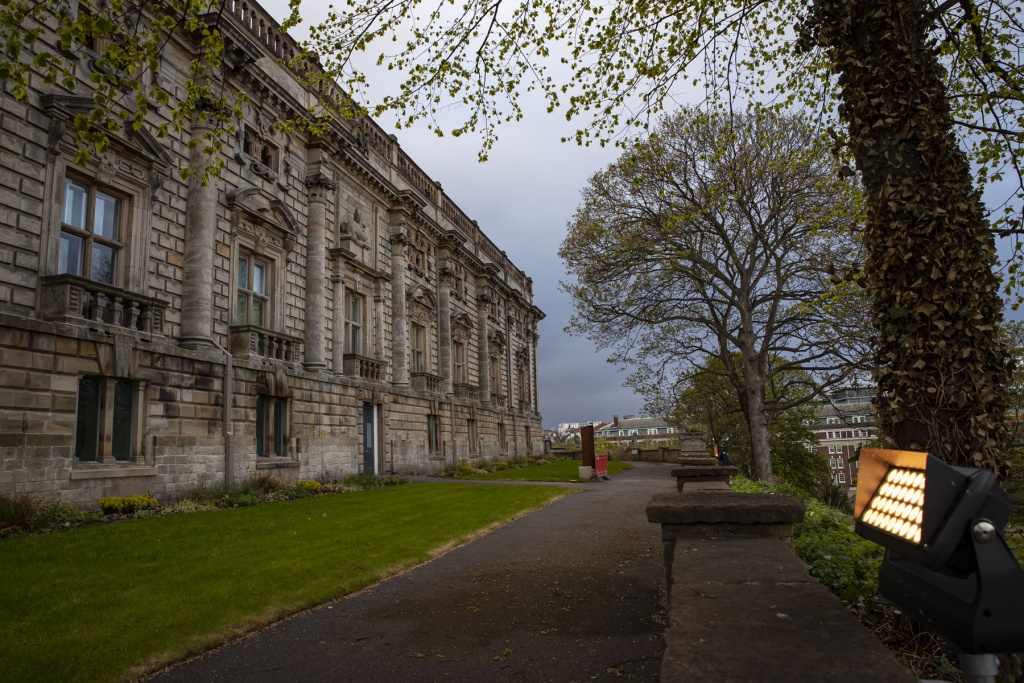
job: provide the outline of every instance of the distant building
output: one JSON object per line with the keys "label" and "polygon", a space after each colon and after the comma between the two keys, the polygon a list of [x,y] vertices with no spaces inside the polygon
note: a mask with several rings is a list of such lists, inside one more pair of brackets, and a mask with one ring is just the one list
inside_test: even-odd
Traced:
{"label": "distant building", "polygon": [[815,410],[815,422],[807,426],[818,438],[818,445],[808,445],[809,450],[828,458],[833,482],[842,487],[852,487],[858,475],[859,463],[851,460],[861,445],[876,437],[877,431],[871,399],[874,394],[874,388],[847,388],[834,393]]}
{"label": "distant building", "polygon": [[650,441],[657,444],[666,444],[675,440],[676,428],[669,425],[665,418],[655,417],[636,417],[630,414],[620,420],[619,416],[615,415],[611,424],[606,424],[595,431],[595,439],[603,439],[617,444],[639,443]]}

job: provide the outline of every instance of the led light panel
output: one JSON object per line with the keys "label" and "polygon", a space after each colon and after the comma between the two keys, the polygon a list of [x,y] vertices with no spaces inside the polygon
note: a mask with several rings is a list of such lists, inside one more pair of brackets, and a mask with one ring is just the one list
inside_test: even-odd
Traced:
{"label": "led light panel", "polygon": [[925,475],[923,471],[897,467],[891,467],[860,519],[864,523],[915,544],[919,545],[921,541],[924,499]]}

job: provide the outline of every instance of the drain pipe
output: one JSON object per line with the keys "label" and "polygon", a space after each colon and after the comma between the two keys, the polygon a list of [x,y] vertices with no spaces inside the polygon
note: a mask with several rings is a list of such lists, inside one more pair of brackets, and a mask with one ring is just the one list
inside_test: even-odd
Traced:
{"label": "drain pipe", "polygon": [[225,369],[222,384],[223,395],[222,402],[223,409],[222,414],[222,432],[224,440],[224,487],[230,489],[233,484],[233,433],[231,420],[233,389],[233,357],[231,353],[214,340],[211,339],[213,345],[225,355]]}

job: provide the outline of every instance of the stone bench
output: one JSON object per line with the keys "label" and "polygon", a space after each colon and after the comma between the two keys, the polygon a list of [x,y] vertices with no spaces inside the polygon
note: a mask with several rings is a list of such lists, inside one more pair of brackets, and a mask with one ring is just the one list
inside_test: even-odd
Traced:
{"label": "stone bench", "polygon": [[734,466],[721,466],[716,464],[711,466],[685,466],[672,469],[672,474],[677,480],[677,491],[683,491],[685,485],[692,483],[707,482],[722,482],[728,486],[729,478],[739,473],[739,469]]}
{"label": "stone bench", "polygon": [[[647,506],[648,520],[661,525],[668,596],[668,619],[660,681],[673,682],[706,680],[721,682],[774,681],[884,682],[912,683],[915,679],[870,632],[863,628],[847,608],[809,573],[805,564],[796,556],[790,540],[794,523],[803,520],[803,504],[791,496],[779,494],[746,494],[723,490],[697,490],[689,483],[683,492],[654,495]],[[702,486],[722,483],[705,481]]]}

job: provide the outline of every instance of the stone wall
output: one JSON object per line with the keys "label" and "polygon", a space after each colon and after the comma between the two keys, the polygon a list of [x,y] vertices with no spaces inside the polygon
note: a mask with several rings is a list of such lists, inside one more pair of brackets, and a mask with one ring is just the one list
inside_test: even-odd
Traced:
{"label": "stone wall", "polygon": [[[86,505],[103,495],[149,491],[162,499],[179,496],[191,487],[269,473],[284,479],[329,478],[364,472],[429,472],[459,460],[525,455],[542,451],[536,380],[537,324],[544,314],[533,305],[532,282],[378,126],[368,119],[338,120],[322,138],[278,131],[273,122],[305,115],[308,96],[274,60],[271,47],[228,13],[239,52],[266,51],[268,57],[227,69],[225,88],[263,94],[250,99],[223,149],[223,170],[209,185],[182,179],[182,170],[202,170],[206,158],[186,142],[203,134],[203,124],[158,140],[154,133],[168,110],[155,107],[141,132],[113,137],[111,150],[78,167],[71,119],[89,107],[89,60],[81,61],[76,94],[37,81],[26,104],[0,91],[0,492],[35,492]],[[177,35],[168,43],[161,77],[167,90],[180,96],[196,45]],[[114,236],[100,238],[90,222],[99,196],[117,207]],[[364,412],[371,405],[376,445],[367,464]],[[455,344],[464,347],[460,382],[455,380]],[[414,325],[426,331],[421,348],[416,348]],[[115,255],[107,259],[88,245],[99,245]],[[497,360],[497,384],[490,378],[492,358]],[[257,5],[249,10],[272,24]]]}

